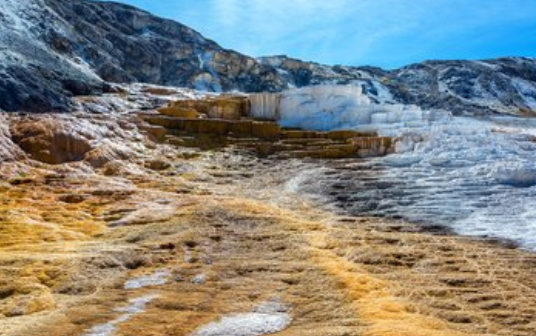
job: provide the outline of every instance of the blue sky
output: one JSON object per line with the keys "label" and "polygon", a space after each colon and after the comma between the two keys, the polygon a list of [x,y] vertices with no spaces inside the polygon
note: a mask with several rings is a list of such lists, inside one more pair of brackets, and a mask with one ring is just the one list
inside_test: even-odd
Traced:
{"label": "blue sky", "polygon": [[126,3],[148,10],[160,16],[174,19],[195,29],[223,46],[254,56],[284,54],[306,60],[310,60],[328,64],[369,65],[393,68],[428,59],[479,59],[506,56],[523,56],[536,57],[536,0],[120,0]]}

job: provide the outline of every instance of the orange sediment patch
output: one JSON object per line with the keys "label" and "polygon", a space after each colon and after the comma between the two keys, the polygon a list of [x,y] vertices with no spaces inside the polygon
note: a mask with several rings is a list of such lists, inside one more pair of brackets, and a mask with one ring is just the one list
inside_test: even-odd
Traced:
{"label": "orange sediment patch", "polygon": [[412,312],[410,304],[391,295],[388,290],[389,286],[388,282],[375,278],[354,264],[337,255],[333,252],[315,247],[315,240],[322,239],[315,236],[312,240],[311,254],[314,262],[341,283],[342,288],[353,302],[354,307],[361,318],[368,326],[364,335],[371,336],[461,336],[467,334],[453,330],[444,322],[436,318]]}
{"label": "orange sediment patch", "polygon": [[363,336],[465,336],[469,334],[452,329],[447,323],[436,317],[421,314],[413,309],[411,303],[393,295],[389,289],[393,287],[389,281],[377,278],[359,265],[347,260],[335,253],[327,239],[329,228],[316,221],[304,221],[296,219],[296,214],[263,205],[259,203],[248,202],[249,204],[240,203],[240,211],[246,211],[250,214],[261,214],[265,216],[275,212],[278,219],[292,230],[303,235],[307,244],[304,248],[309,254],[311,262],[336,281],[349,300],[359,319],[366,327],[363,332]]}
{"label": "orange sediment patch", "polygon": [[[273,161],[286,170],[265,163],[217,156],[196,157],[184,167],[148,172],[146,176],[127,176],[129,183],[110,183],[118,177],[89,176],[82,182],[77,176],[54,177],[51,181],[24,178],[0,189],[0,334],[17,336],[49,335],[62,336],[83,335],[94,327],[115,319],[131,299],[154,293],[158,296],[143,312],[118,325],[117,335],[130,336],[148,334],[156,336],[187,335],[224,316],[249,312],[265,302],[279,300],[290,309],[294,324],[277,335],[286,336],[462,336],[466,335],[533,336],[536,329],[536,270],[536,257],[530,254],[464,238],[423,234],[410,224],[370,218],[341,217],[329,212],[318,210],[305,199],[284,190],[280,185],[298,168],[285,161]],[[169,272],[169,282],[151,287],[126,289],[128,280],[152,275],[161,270]],[[106,226],[118,222],[127,226]]]}

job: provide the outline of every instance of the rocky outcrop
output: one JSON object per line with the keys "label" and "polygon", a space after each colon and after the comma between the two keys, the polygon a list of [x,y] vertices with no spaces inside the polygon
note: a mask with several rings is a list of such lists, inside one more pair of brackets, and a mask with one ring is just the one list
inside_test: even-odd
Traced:
{"label": "rocky outcrop", "polygon": [[361,86],[364,93],[376,102],[411,104],[417,105],[424,109],[442,109],[451,111],[457,114],[465,114],[469,115],[497,113],[522,114],[526,111],[533,111],[536,107],[536,59],[515,57],[480,61],[431,61],[412,65],[399,69],[388,71],[371,67],[328,66],[289,58],[285,56],[260,58],[261,63],[277,68],[288,84],[299,87],[329,83]]}
{"label": "rocky outcrop", "polygon": [[126,119],[102,118],[88,114],[59,115],[49,114],[44,115],[22,116],[10,116],[9,121],[9,134],[16,149],[10,152],[25,154],[32,159],[44,163],[54,165],[75,162],[85,162],[97,169],[103,167],[110,162],[120,160],[134,160],[140,156],[145,148],[143,144],[143,139],[136,130],[135,125]]}
{"label": "rocky outcrop", "polygon": [[335,66],[331,66],[290,58],[286,56],[259,57],[260,62],[278,69],[285,82],[294,87],[301,87],[326,84],[328,82],[333,85],[348,85],[357,83],[362,84],[369,83],[369,89],[367,92],[372,95],[378,95],[374,89],[371,80],[388,74],[388,72],[379,68],[369,67]]}
{"label": "rocky outcrop", "polygon": [[254,59],[235,52],[226,50],[187,27],[176,22],[159,18],[133,7],[116,3],[81,0],[66,1],[50,0],[31,0],[23,1],[8,0],[0,2],[0,25],[3,29],[0,38],[0,108],[9,111],[22,110],[33,111],[69,110],[71,102],[69,96],[96,94],[111,90],[108,82],[118,83],[141,82],[181,87],[188,87],[211,91],[277,91],[285,86],[274,68],[261,64]]}
{"label": "rocky outcrop", "polygon": [[81,161],[87,153],[92,149],[88,139],[76,132],[74,132],[52,118],[40,119],[33,119],[29,118],[15,123],[11,129],[13,136],[13,141],[19,145],[32,159],[46,163],[53,164],[59,164],[77,161]]}
{"label": "rocky outcrop", "polygon": [[167,106],[158,110],[161,114],[169,116],[190,119],[196,119],[200,117],[231,120],[239,120],[242,118],[249,116],[250,105],[249,100],[246,96],[224,94],[218,96],[208,97],[201,99],[186,99],[174,101]]}
{"label": "rocky outcrop", "polygon": [[536,108],[536,58],[502,58],[493,60],[479,61],[432,61],[413,65],[391,72],[386,80],[387,86],[393,94],[396,99],[409,104],[417,104],[425,109],[434,108],[447,109],[457,114],[472,114],[499,113],[522,114],[522,110],[530,110]]}

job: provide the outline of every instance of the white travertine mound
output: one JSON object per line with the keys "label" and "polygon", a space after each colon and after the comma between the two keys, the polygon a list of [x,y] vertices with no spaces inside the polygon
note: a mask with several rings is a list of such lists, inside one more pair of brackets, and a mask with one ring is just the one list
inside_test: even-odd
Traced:
{"label": "white travertine mound", "polygon": [[397,104],[376,104],[368,96],[364,94],[360,86],[322,85],[288,90],[280,94],[267,93],[250,95],[251,111],[251,116],[255,118],[276,120],[284,127],[323,131],[327,131],[339,129],[352,129],[370,131],[378,131],[384,135],[397,135],[409,129],[428,127],[431,121],[447,117],[446,115],[435,111],[423,111],[418,106]]}

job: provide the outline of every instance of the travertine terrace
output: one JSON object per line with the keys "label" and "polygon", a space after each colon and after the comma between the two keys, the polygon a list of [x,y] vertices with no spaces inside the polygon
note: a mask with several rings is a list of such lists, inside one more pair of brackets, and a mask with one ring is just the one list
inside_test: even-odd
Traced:
{"label": "travertine terrace", "polygon": [[[495,242],[430,233],[403,221],[349,216],[333,209],[324,208],[294,191],[293,180],[303,170],[322,169],[324,161],[307,158],[266,159],[248,148],[232,145],[209,149],[173,143],[172,138],[180,138],[146,122],[146,114],[124,112],[105,119],[85,112],[72,116],[6,116],[3,120],[2,142],[19,149],[14,141],[29,143],[1,165],[0,204],[0,330],[2,336],[52,335],[56,336],[213,335],[225,334],[239,321],[249,321],[242,333],[260,335],[262,330],[280,335],[458,336],[465,335],[533,336],[536,311],[535,255]],[[60,148],[60,154],[74,149],[78,156],[44,155],[53,145],[58,132],[78,145]],[[81,98],[82,106],[102,104],[124,98],[108,97],[104,99]],[[23,136],[26,123],[42,132]],[[53,117],[58,123],[56,128],[45,128]],[[186,97],[191,93],[167,92]]]}

